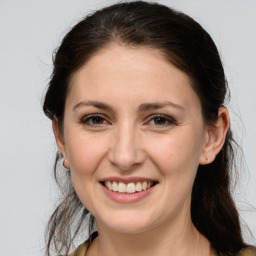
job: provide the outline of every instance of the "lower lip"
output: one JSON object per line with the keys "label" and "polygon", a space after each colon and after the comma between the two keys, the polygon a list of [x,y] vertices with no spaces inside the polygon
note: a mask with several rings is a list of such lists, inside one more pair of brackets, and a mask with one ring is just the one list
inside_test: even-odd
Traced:
{"label": "lower lip", "polygon": [[116,202],[121,203],[132,203],[137,202],[148,196],[152,193],[156,186],[157,185],[155,185],[148,189],[144,191],[134,193],[128,194],[130,193],[120,193],[112,191],[107,188],[103,185],[101,184],[102,187],[105,194],[111,199]]}

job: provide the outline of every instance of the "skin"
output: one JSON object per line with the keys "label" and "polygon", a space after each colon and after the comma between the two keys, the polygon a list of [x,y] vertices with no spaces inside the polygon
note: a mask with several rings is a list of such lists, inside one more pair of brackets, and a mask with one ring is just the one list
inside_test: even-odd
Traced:
{"label": "skin", "polygon": [[[218,120],[214,127],[206,125],[203,119],[200,101],[190,84],[190,80],[188,76],[165,59],[159,51],[145,48],[130,48],[113,44],[106,47],[97,53],[79,70],[74,75],[70,84],[70,89],[66,100],[64,120],[64,130],[62,134],[58,131],[56,119],[53,123],[53,128],[58,146],[62,153],[65,160],[65,166],[71,169],[72,180],[77,194],[82,202],[96,218],[99,235],[94,241],[86,255],[200,255],[210,255],[210,245],[208,240],[199,233],[192,224],[190,213],[191,193],[198,165],[211,163],[222,148],[229,125],[228,111],[224,108],[220,108]],[[104,178],[113,177],[140,177],[154,179],[158,183],[148,196],[134,203],[118,203],[106,196],[99,181]],[[157,108],[152,108],[152,103],[165,105]],[[92,113],[101,116],[91,118]],[[102,103],[110,108],[103,108]]]}

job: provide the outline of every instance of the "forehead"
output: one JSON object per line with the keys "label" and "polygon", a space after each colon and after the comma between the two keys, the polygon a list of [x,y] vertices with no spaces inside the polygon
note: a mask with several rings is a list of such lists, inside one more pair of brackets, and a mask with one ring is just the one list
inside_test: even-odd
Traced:
{"label": "forehead", "polygon": [[98,52],[74,74],[71,80],[68,98],[70,102],[76,98],[92,98],[92,100],[104,100],[110,97],[114,98],[118,98],[124,103],[129,100],[133,100],[134,104],[137,100],[152,101],[167,101],[171,100],[184,105],[198,104],[199,100],[191,86],[189,78],[187,74],[177,68],[169,62],[159,50],[142,47],[133,48],[116,45],[110,45]]}

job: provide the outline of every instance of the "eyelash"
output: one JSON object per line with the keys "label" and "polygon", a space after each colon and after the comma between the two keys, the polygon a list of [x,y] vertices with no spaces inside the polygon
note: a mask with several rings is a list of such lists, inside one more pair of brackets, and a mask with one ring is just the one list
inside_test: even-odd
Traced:
{"label": "eyelash", "polygon": [[[152,125],[157,127],[159,128],[166,127],[176,124],[176,121],[172,118],[168,116],[161,114],[158,114],[150,116],[147,122],[145,123],[148,123],[152,121],[156,121],[156,119],[163,119],[160,121],[164,121],[165,123],[165,124],[152,124]],[[167,122],[168,122],[167,125],[166,122]]]}
{"label": "eyelash", "polygon": [[[83,118],[82,118],[81,122],[82,124],[95,127],[96,125],[96,127],[104,125],[105,123],[109,123],[109,122],[105,120],[107,119],[103,116],[99,114],[93,114],[88,116],[87,116]],[[104,124],[103,123],[99,123],[99,124],[92,123],[93,119],[94,118],[100,118],[102,122],[103,120]]]}
{"label": "eyelash", "polygon": [[[149,124],[149,125],[154,126],[158,128],[167,127],[176,124],[176,121],[172,118],[168,116],[161,114],[158,114],[150,116],[144,124]],[[100,127],[108,123],[109,124],[105,117],[99,114],[93,114],[82,118],[81,121],[82,124],[89,126],[96,127]],[[153,123],[155,124],[150,124],[149,123],[153,121],[156,122],[157,119],[161,119],[159,120],[165,122],[165,124],[159,124]],[[100,119],[97,121],[102,121],[102,123],[93,123],[93,119],[95,119],[98,118]],[[166,123],[167,121],[167,125]]]}

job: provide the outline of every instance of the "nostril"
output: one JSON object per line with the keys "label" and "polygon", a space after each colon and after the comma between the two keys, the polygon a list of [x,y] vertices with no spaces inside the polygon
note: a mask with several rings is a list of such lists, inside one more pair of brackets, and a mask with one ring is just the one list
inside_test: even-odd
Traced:
{"label": "nostril", "polygon": [[111,163],[117,167],[121,172],[125,172],[129,171],[135,167],[141,164],[145,161],[145,156],[143,152],[136,151],[135,149],[133,152],[131,148],[131,151],[115,152],[111,152],[109,155],[109,159]]}

